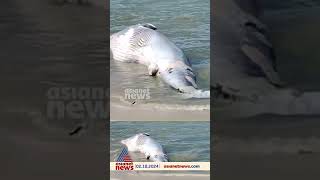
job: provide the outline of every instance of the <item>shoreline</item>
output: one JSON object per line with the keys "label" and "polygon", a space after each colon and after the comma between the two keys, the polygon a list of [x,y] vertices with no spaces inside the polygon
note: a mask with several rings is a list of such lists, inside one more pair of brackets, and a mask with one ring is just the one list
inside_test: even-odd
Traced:
{"label": "shoreline", "polygon": [[121,107],[121,108],[114,106],[111,105],[110,110],[110,117],[111,121],[169,121],[167,120],[174,121],[210,121],[210,110],[194,111],[178,109],[163,109],[155,108],[149,107],[151,108],[134,107],[136,108],[130,107]]}

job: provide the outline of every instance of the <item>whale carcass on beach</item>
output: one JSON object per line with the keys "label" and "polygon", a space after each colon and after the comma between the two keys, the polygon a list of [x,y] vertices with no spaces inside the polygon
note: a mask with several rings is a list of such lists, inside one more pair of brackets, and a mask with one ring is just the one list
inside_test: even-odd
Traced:
{"label": "whale carcass on beach", "polygon": [[157,30],[157,27],[151,24],[138,24],[136,25],[130,26],[119,32],[113,34],[110,38],[110,47],[112,58],[118,61],[130,63],[137,63],[145,65],[148,67],[148,74],[151,76],[158,76],[165,82],[173,88],[190,97],[205,98],[210,98],[210,91],[199,90],[196,81],[196,76],[192,68],[189,60],[186,56],[183,51],[164,35]]}
{"label": "whale carcass on beach", "polygon": [[146,158],[147,159],[156,162],[168,162],[168,158],[162,146],[156,141],[152,138],[151,138],[149,134],[145,133],[139,133],[127,139],[121,141],[122,144],[126,146],[129,152],[139,152],[144,154]]}

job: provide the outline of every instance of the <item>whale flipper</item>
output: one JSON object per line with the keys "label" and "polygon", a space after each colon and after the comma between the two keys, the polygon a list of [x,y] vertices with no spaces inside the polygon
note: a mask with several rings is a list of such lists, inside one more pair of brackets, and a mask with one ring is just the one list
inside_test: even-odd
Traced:
{"label": "whale flipper", "polygon": [[244,24],[245,38],[244,36],[245,41],[249,42],[250,41],[255,41],[259,43],[268,47],[269,48],[273,48],[272,45],[272,44],[266,35],[266,30],[264,29],[260,29],[260,27],[256,26],[258,25],[251,22],[247,22]]}
{"label": "whale flipper", "polygon": [[243,44],[241,48],[245,55],[261,69],[266,76],[267,79],[273,84],[277,86],[283,86],[284,84],[280,79],[280,78],[274,67],[270,61],[270,59],[258,49],[255,47],[248,44]]}
{"label": "whale flipper", "polygon": [[157,73],[159,69],[157,65],[158,64],[150,64],[148,67],[148,74],[151,76],[155,76]]}
{"label": "whale flipper", "polygon": [[266,78],[273,84],[277,86],[282,86],[285,84],[281,81],[276,68],[276,64],[275,57],[272,45],[268,38],[266,34],[266,26],[257,19],[249,15],[246,16],[247,20],[243,25],[244,35],[243,39],[241,41],[241,49],[244,54],[249,58],[249,60],[259,67],[261,71],[265,74]]}
{"label": "whale flipper", "polygon": [[148,23],[144,24],[142,24],[142,26],[153,30],[156,30],[157,28],[155,25]]}

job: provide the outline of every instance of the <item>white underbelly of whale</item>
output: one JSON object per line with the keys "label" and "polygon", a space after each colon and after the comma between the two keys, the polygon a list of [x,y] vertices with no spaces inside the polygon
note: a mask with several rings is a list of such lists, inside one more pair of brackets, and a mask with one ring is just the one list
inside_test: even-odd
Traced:
{"label": "white underbelly of whale", "polygon": [[188,59],[181,49],[177,46],[163,34],[157,31],[155,26],[151,24],[140,24],[131,26],[110,36],[110,48],[113,60],[130,63],[138,63],[146,65],[148,68],[148,74],[154,76],[158,76],[170,86],[182,93],[187,97],[205,98],[209,98],[210,94],[210,91],[199,90],[196,81],[196,76]]}
{"label": "white underbelly of whale", "polygon": [[147,159],[157,162],[167,162],[168,160],[168,158],[164,151],[163,147],[156,141],[152,138],[151,138],[149,134],[143,133],[139,133],[141,134],[137,134],[127,139],[121,141],[122,144],[126,146],[129,152],[139,152],[144,154]]}

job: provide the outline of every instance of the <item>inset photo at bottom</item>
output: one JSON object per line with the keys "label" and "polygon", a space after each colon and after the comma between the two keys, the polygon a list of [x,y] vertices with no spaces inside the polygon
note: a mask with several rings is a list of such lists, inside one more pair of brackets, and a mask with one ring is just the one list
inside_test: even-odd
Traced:
{"label": "inset photo at bottom", "polygon": [[210,122],[200,121],[176,122],[162,121],[158,122],[134,121],[112,121],[110,125],[110,158],[111,162],[110,167],[111,175],[111,179],[134,179],[133,174],[137,175],[137,179],[141,174],[155,178],[164,176],[170,178],[179,177],[183,179],[187,178],[194,179],[196,175],[199,178],[209,179],[210,169]]}

